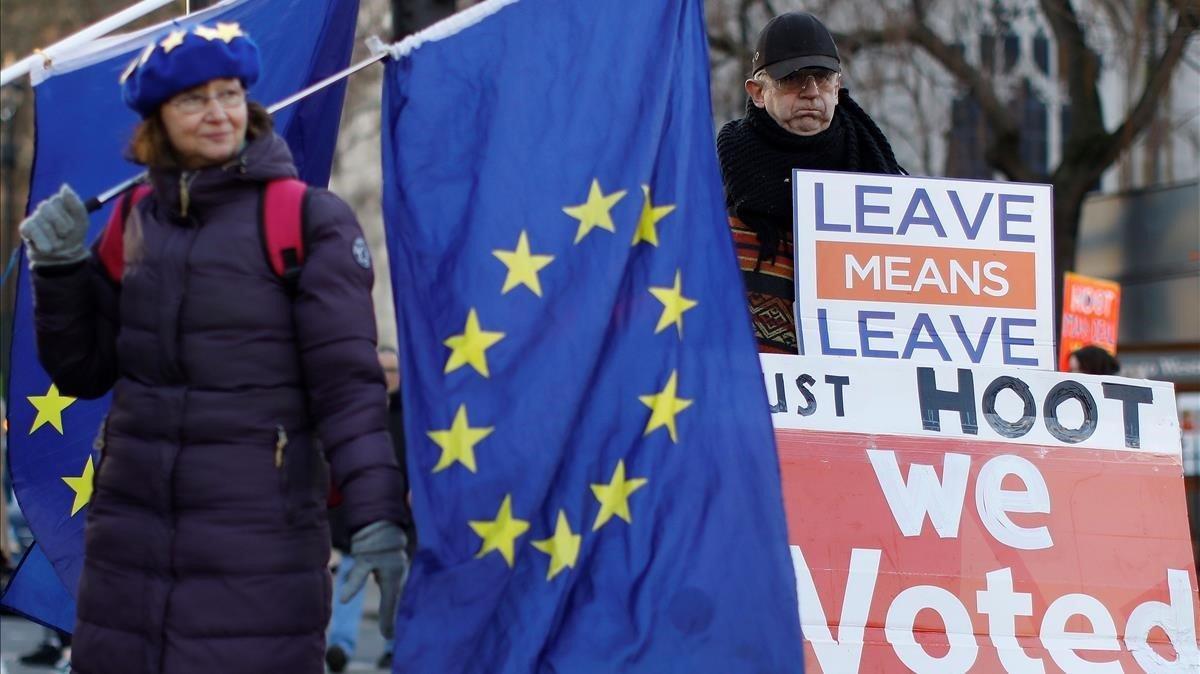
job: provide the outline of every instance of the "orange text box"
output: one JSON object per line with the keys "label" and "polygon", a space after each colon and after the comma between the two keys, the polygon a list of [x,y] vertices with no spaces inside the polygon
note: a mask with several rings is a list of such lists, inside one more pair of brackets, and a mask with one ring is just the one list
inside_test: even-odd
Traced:
{"label": "orange text box", "polygon": [[1036,309],[1035,253],[1029,252],[944,247],[817,241],[816,246],[817,298],[824,299],[1024,309]]}

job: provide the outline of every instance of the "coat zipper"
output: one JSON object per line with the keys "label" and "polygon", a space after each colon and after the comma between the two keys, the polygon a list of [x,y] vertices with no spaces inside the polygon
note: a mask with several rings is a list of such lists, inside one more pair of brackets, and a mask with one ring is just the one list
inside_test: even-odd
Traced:
{"label": "coat zipper", "polygon": [[274,460],[275,467],[278,469],[283,469],[285,455],[284,451],[288,443],[288,439],[286,431],[282,425],[277,425],[277,431],[275,447]]}
{"label": "coat zipper", "polygon": [[278,473],[284,505],[285,520],[290,524],[294,521],[296,509],[291,492],[291,486],[289,478],[289,469],[287,465],[286,449],[289,441],[284,425],[276,425],[276,439],[274,457],[274,463]]}
{"label": "coat zipper", "polygon": [[179,187],[180,213],[181,218],[187,218],[190,203],[190,184],[199,173],[185,171],[180,174]]}

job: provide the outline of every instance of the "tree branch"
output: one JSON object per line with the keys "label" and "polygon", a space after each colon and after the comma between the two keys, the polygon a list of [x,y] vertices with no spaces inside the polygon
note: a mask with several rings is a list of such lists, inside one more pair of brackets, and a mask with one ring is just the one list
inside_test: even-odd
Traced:
{"label": "tree branch", "polygon": [[711,49],[727,54],[736,56],[740,51],[739,47],[732,38],[726,35],[722,35],[709,31],[707,34],[707,39]]}
{"label": "tree branch", "polygon": [[836,44],[842,56],[852,55],[864,49],[891,44],[906,42],[908,37],[894,29],[861,29],[850,33],[832,32]]}
{"label": "tree branch", "polygon": [[1100,60],[1097,54],[1087,45],[1084,32],[1070,0],[1038,0],[1044,15],[1049,23],[1058,47],[1060,71],[1066,82],[1071,103],[1071,128],[1066,143],[1066,153],[1071,154],[1072,148],[1090,144],[1104,129],[1100,98],[1097,85],[1100,73]]}
{"label": "tree branch", "polygon": [[978,69],[970,64],[962,53],[952,45],[946,42],[922,22],[912,26],[910,39],[936,60],[961,83],[966,85],[978,103],[993,134],[986,152],[987,160],[1011,180],[1033,183],[1041,178],[1021,160],[1018,149],[1020,144],[1020,129],[1010,112],[1008,106],[1000,99],[988,78]]}
{"label": "tree branch", "polygon": [[905,23],[899,23],[883,29],[868,29],[845,33],[835,34],[835,40],[843,52],[852,54],[862,49],[890,44],[910,43],[922,49],[938,62],[961,84],[967,87],[980,106],[987,123],[993,134],[986,152],[988,162],[1013,181],[1034,182],[1043,179],[1022,162],[1019,151],[1020,129],[1006,105],[998,96],[991,83],[980,70],[970,64],[960,50],[944,40],[919,19]]}
{"label": "tree branch", "polygon": [[1160,107],[1162,95],[1168,87],[1176,66],[1181,59],[1190,38],[1200,27],[1200,12],[1192,2],[1191,12],[1180,13],[1175,27],[1168,38],[1166,48],[1149,70],[1151,75],[1137,102],[1119,126],[1105,138],[1097,165],[1106,167],[1117,159],[1152,121],[1156,110]]}
{"label": "tree branch", "polygon": [[1128,4],[1117,0],[1099,0],[1099,4],[1101,8],[1107,16],[1109,22],[1115,31],[1123,35],[1127,34],[1133,22],[1130,13]]}
{"label": "tree branch", "polygon": [[927,12],[927,8],[925,0],[911,0],[911,5],[915,21],[922,23],[926,20]]}
{"label": "tree branch", "polygon": [[1200,0],[1168,0],[1168,4],[1180,15],[1192,15],[1193,17],[1200,14]]}

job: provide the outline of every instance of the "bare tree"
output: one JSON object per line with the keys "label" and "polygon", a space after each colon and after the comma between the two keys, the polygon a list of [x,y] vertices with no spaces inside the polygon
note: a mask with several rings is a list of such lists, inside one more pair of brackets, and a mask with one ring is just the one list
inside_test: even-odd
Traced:
{"label": "bare tree", "polygon": [[[1057,271],[1073,270],[1083,200],[1101,178],[1140,138],[1167,150],[1172,125],[1160,108],[1178,66],[1187,57],[1189,44],[1200,25],[1200,0],[996,0],[990,3],[960,3],[949,0],[884,0],[867,4],[806,2],[803,8],[830,19],[830,25],[845,28],[834,33],[845,61],[885,55],[891,69],[927,63],[928,72],[909,72],[909,77],[931,77],[930,89],[907,85],[910,95],[926,96],[947,84],[966,94],[980,113],[986,130],[982,159],[999,174],[1013,181],[1049,183],[1054,186],[1055,260]],[[1052,83],[1059,90],[1048,93],[1069,103],[1069,125],[1064,125],[1061,145],[1049,152],[1057,161],[1040,169],[1022,149],[1030,131],[1021,119],[1020,92],[965,49],[961,36],[977,33],[981,24],[997,25],[1026,19],[1046,28],[1056,47],[1057,79]],[[709,0],[710,43],[715,73],[732,59],[748,59],[756,32],[768,15],[799,8],[799,3],[780,0]],[[1118,68],[1131,81],[1125,110],[1106,110],[1100,91],[1102,78]],[[718,111],[729,104],[717,95],[714,102]],[[929,149],[914,148],[917,158]],[[903,143],[908,134],[893,134]],[[1155,170],[1143,170],[1153,179]]]}

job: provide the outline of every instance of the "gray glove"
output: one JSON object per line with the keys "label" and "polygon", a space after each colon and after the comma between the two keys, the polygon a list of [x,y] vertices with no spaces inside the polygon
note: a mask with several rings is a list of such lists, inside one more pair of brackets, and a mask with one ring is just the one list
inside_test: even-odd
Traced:
{"label": "gray glove", "polygon": [[64,184],[59,192],[39,204],[35,212],[22,222],[19,227],[20,235],[25,242],[31,267],[63,265],[75,263],[87,258],[90,254],[84,243],[89,223],[87,211],[77,195],[69,186]]}
{"label": "gray glove", "polygon": [[406,549],[407,537],[401,528],[391,521],[381,520],[368,525],[352,536],[350,553],[354,560],[339,598],[343,603],[347,602],[361,590],[368,576],[373,574],[380,588],[381,596],[379,611],[380,631],[385,638],[391,640],[394,634],[394,623],[396,607],[409,570],[409,561]]}

